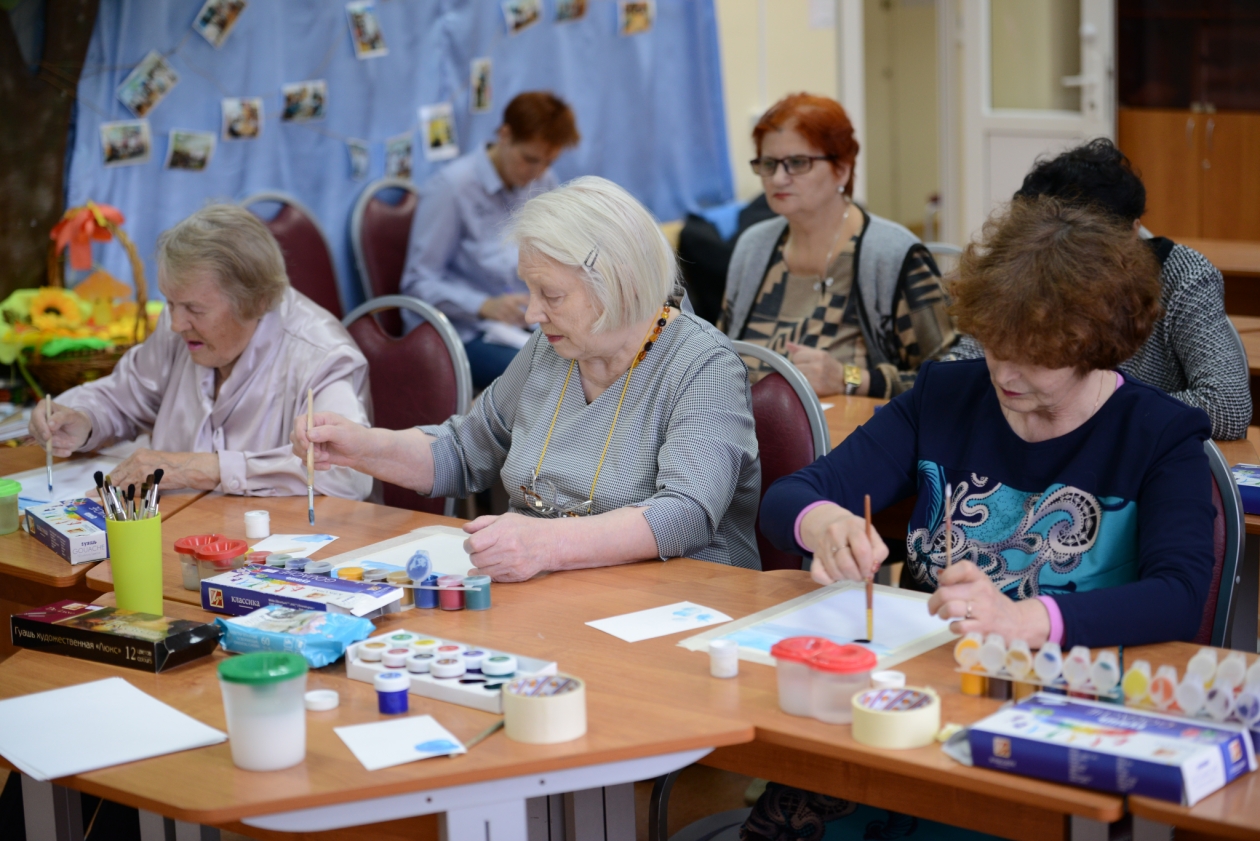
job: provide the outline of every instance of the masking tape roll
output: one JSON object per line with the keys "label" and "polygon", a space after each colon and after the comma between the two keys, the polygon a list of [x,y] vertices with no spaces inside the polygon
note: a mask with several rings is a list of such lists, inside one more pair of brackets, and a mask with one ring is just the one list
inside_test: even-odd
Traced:
{"label": "masking tape roll", "polygon": [[578,678],[565,675],[550,676],[530,676],[517,678],[502,686],[502,697],[506,736],[515,741],[532,744],[550,744],[568,741],[583,736],[587,731],[584,683]]}
{"label": "masking tape roll", "polygon": [[870,746],[887,749],[906,749],[922,747],[933,743],[941,725],[941,706],[939,696],[930,688],[907,687],[898,689],[869,689],[860,691],[852,697],[852,736],[859,742]]}

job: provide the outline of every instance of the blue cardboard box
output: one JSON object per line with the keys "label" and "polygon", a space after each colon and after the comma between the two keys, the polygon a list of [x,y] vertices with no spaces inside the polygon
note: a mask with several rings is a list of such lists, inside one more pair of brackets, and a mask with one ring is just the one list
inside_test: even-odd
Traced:
{"label": "blue cardboard box", "polygon": [[26,509],[27,526],[30,534],[72,564],[103,560],[109,557],[104,510],[97,501],[82,498],[35,505]]}
{"label": "blue cardboard box", "polygon": [[1245,513],[1250,514],[1260,514],[1260,465],[1244,464],[1239,464],[1232,467],[1232,472],[1239,489]]}
{"label": "blue cardboard box", "polygon": [[973,725],[968,734],[974,766],[986,767],[1057,782],[1123,794],[1132,793],[1192,805],[1236,778],[1257,768],[1251,733],[1241,725],[1185,718],[1040,692]]}
{"label": "blue cardboard box", "polygon": [[335,612],[363,616],[402,598],[402,589],[377,582],[361,582],[308,574],[299,571],[249,565],[201,581],[201,602],[203,609],[240,617],[271,604],[298,609]]}

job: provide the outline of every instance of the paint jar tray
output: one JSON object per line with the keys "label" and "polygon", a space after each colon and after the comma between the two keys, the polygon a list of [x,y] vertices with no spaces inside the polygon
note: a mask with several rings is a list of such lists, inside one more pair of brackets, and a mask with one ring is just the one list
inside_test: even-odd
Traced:
{"label": "paint jar tray", "polygon": [[[395,671],[406,673],[410,679],[410,693],[493,713],[502,713],[501,686],[513,677],[524,675],[553,675],[557,673],[557,663],[502,651],[488,649],[439,636],[411,630],[397,630],[364,639],[350,648],[346,656],[346,673],[348,678],[372,684],[377,673]],[[509,654],[517,659],[517,670],[510,676],[488,677],[472,672],[457,678],[435,678],[431,675],[408,672],[405,668],[387,667],[380,661],[365,661],[358,656],[360,646],[374,642],[385,642],[396,647],[410,647],[415,640],[435,639],[444,644],[454,643],[463,645],[470,649],[478,648],[486,652],[487,657],[500,654]]]}
{"label": "paint jar tray", "polygon": [[957,667],[953,670],[960,675],[973,675],[1034,686],[1046,690],[1092,696],[1101,701],[1121,702],[1123,698],[1121,687],[1117,686],[1107,692],[1099,692],[1090,681],[1072,688],[1061,676],[1048,683],[1041,681],[1032,673],[1016,680],[1005,668],[995,672]]}

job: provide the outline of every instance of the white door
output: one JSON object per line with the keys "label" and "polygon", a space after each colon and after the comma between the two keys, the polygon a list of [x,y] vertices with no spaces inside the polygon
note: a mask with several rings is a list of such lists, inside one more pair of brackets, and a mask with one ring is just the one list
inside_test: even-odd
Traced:
{"label": "white door", "polygon": [[[957,52],[941,66],[962,84],[947,95],[942,117],[950,121],[958,139],[958,154],[946,164],[958,167],[945,182],[956,185],[957,195],[947,205],[946,235],[955,242],[965,242],[978,232],[991,211],[1011,198],[1038,155],[1055,153],[1097,136],[1115,136],[1114,0],[954,0]],[[949,99],[958,104],[956,114],[950,115]]]}

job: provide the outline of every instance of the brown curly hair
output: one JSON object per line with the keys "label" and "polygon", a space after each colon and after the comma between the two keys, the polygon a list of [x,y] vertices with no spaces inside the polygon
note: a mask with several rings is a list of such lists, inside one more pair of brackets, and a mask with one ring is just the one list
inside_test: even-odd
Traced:
{"label": "brown curly hair", "polygon": [[1145,342],[1162,314],[1160,268],[1151,248],[1134,235],[1131,225],[1094,207],[1075,205],[1047,196],[1033,198],[1018,198],[986,222],[979,240],[967,245],[950,288],[953,314],[959,330],[970,334],[997,358],[1049,368],[1074,368],[1080,373],[1114,368],[1132,356]]}

